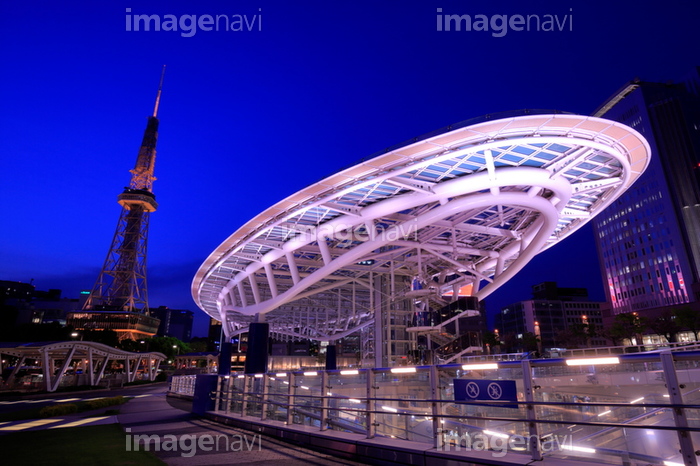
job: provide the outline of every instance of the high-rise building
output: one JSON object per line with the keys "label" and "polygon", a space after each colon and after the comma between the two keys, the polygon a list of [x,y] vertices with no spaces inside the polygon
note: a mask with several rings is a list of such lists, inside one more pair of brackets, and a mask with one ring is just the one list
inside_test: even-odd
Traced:
{"label": "high-rise building", "polygon": [[193,322],[193,312],[188,310],[171,309],[165,306],[161,306],[151,310],[152,315],[160,320],[160,322],[157,333],[158,336],[167,336],[176,338],[184,342],[189,342],[191,338]]}
{"label": "high-rise building", "polygon": [[589,300],[587,288],[559,288],[556,282],[545,282],[532,287],[532,299],[511,304],[502,309],[496,316],[495,323],[499,336],[512,349],[527,350],[526,333],[538,338],[540,351],[553,347],[596,346],[604,346],[610,342],[599,333],[603,326],[602,303]]}
{"label": "high-rise building", "polygon": [[158,319],[150,316],[148,305],[146,274],[146,252],[150,213],[155,211],[158,206],[153,193],[154,170],[159,121],[157,116],[162,88],[163,74],[161,79],[152,116],[148,117],[147,125],[134,168],[130,171],[132,175],[130,184],[117,198],[122,210],[112,242],[103,266],[82,311],[68,315],[68,324],[73,326],[76,330],[87,329],[93,330],[108,329],[116,331],[121,339],[136,339],[155,335],[159,324]]}
{"label": "high-rise building", "polygon": [[652,150],[650,166],[637,182],[593,221],[605,290],[614,314],[635,312],[652,317],[675,306],[700,306],[700,66],[679,84],[633,81],[627,84],[596,111],[595,116],[617,121],[632,127],[641,133],[648,141]]}

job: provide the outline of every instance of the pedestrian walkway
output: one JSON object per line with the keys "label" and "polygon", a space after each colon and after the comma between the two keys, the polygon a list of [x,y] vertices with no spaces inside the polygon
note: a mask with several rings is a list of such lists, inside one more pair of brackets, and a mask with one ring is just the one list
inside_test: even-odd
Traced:
{"label": "pedestrian walkway", "polygon": [[300,447],[245,430],[232,427],[200,418],[187,411],[173,407],[183,404],[177,400],[169,401],[163,393],[146,397],[133,399],[121,407],[118,421],[125,430],[127,448],[144,448],[144,442],[149,441],[151,451],[158,449],[155,453],[159,459],[172,466],[185,466],[231,464],[254,465],[266,465],[283,462],[284,466],[359,465],[363,464],[335,457]]}

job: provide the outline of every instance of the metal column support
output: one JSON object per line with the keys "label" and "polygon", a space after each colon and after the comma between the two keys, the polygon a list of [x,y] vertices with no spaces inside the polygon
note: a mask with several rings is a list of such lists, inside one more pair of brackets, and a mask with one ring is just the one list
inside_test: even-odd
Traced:
{"label": "metal column support", "polygon": [[324,264],[324,265],[328,265],[332,262],[332,258],[330,250],[325,237],[319,238],[317,243],[319,247],[320,251]]}
{"label": "metal column support", "polygon": [[251,287],[252,293],[253,291],[254,300],[256,304],[260,304],[261,300],[260,293],[255,275],[254,273],[248,276]]}
{"label": "metal column support", "polygon": [[237,289],[240,297],[241,303],[243,307],[247,307],[248,305],[247,298],[242,282],[237,283]]}
{"label": "metal column support", "polygon": [[429,373],[431,392],[431,400],[432,418],[434,437],[434,447],[439,450],[441,450],[444,444],[443,432],[441,426],[442,404],[437,402],[436,400],[440,399],[439,374],[436,366],[431,364]]}
{"label": "metal column support", "polygon": [[244,377],[243,391],[242,396],[242,400],[241,415],[246,416],[249,394],[252,386],[252,382],[254,379],[254,375],[250,375],[246,374]]}
{"label": "metal column support", "polygon": [[[673,409],[673,418],[677,431],[681,453],[685,466],[697,466],[697,460],[690,432],[687,430],[689,426],[685,410],[679,406]],[[675,368],[673,357],[670,351],[666,351],[659,354],[668,392],[670,397],[670,403],[673,405],[683,405],[683,400],[681,390]]]}
{"label": "metal column support", "polygon": [[532,460],[537,461],[543,460],[542,459],[541,447],[539,438],[537,419],[535,410],[535,406],[531,403],[535,401],[534,397],[534,393],[531,364],[529,360],[521,360],[522,374],[524,384],[525,398],[527,410],[527,416],[529,432],[529,445]]}
{"label": "metal column support", "polygon": [[267,263],[264,267],[266,274],[267,279],[269,288],[273,298],[277,296],[278,294],[277,284],[274,275],[271,264]]}
{"label": "metal column support", "polygon": [[225,394],[225,406],[224,410],[226,414],[231,414],[231,406],[233,394],[234,378],[233,376],[225,376],[226,383]]}
{"label": "metal column support", "polygon": [[287,252],[286,257],[290,272],[293,282],[295,285],[301,281],[295,258],[293,252]]}
{"label": "metal column support", "polygon": [[267,408],[268,404],[270,383],[270,379],[268,374],[264,374],[262,382],[263,384],[263,388],[261,408],[261,420],[267,420]]}
{"label": "metal column support", "polygon": [[331,387],[328,382],[328,371],[324,371],[321,373],[322,377],[322,391],[322,403],[320,425],[320,430],[323,431],[328,429],[328,418],[329,396],[330,391]]}
{"label": "metal column support", "polygon": [[293,408],[295,401],[294,395],[296,386],[296,377],[294,373],[289,373],[289,379],[287,403],[288,404],[287,409],[287,416],[286,425],[293,425]]}
{"label": "metal column support", "polygon": [[376,416],[374,412],[376,405],[373,392],[375,388],[374,383],[373,371],[370,369],[364,369],[367,371],[366,382],[366,402],[367,436],[368,439],[374,438],[376,434],[376,421],[375,423]]}

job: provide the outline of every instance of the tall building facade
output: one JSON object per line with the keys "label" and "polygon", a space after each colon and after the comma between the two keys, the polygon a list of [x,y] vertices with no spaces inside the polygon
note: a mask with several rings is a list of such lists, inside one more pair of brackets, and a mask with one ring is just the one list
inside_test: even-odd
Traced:
{"label": "tall building facade", "polygon": [[696,68],[682,83],[666,84],[635,81],[629,83],[601,106],[594,115],[623,123],[639,131],[648,141],[652,150],[652,157],[648,169],[632,187],[593,221],[599,257],[606,293],[614,314],[635,312],[652,317],[660,311],[674,306],[700,305],[700,69]]}
{"label": "tall building facade", "polygon": [[589,300],[587,288],[562,288],[557,286],[556,282],[544,282],[533,287],[533,299],[514,303],[503,308],[496,317],[495,322],[497,333],[506,346],[525,351],[527,344],[525,337],[528,333],[538,338],[540,351],[555,347],[594,346],[604,346],[609,343],[607,339],[601,336],[599,330],[603,328],[602,303]]}
{"label": "tall building facade", "polygon": [[188,310],[171,309],[165,306],[161,306],[151,310],[151,314],[160,320],[160,322],[157,333],[158,336],[167,336],[176,338],[184,342],[189,342],[192,336],[193,318],[193,312]]}

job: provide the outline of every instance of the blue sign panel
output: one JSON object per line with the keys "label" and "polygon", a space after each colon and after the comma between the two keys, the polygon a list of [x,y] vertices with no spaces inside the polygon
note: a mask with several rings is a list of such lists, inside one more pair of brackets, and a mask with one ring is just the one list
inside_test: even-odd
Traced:
{"label": "blue sign panel", "polygon": [[454,391],[455,401],[487,401],[498,402],[488,405],[509,408],[517,408],[518,404],[502,403],[508,401],[517,401],[517,395],[516,382],[512,380],[495,380],[473,379],[454,379]]}

